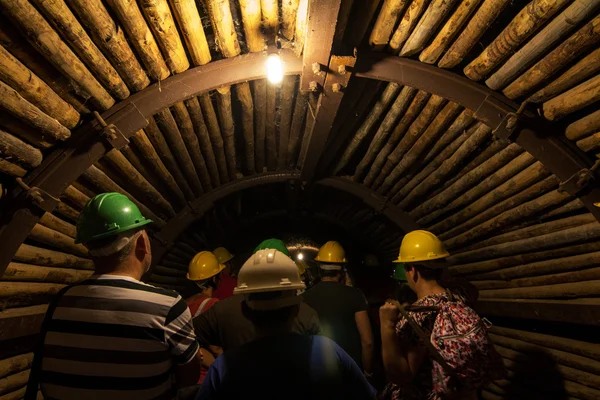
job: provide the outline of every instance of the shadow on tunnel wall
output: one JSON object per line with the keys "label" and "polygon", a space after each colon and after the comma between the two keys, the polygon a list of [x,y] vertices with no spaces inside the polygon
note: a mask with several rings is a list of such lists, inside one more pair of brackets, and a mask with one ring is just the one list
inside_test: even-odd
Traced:
{"label": "shadow on tunnel wall", "polygon": [[568,397],[564,387],[564,381],[558,369],[557,364],[553,358],[543,351],[533,351],[525,354],[520,353],[510,361],[505,358],[505,363],[509,370],[508,385],[504,387],[505,393],[503,397],[507,400],[537,399],[554,400],[566,400]]}

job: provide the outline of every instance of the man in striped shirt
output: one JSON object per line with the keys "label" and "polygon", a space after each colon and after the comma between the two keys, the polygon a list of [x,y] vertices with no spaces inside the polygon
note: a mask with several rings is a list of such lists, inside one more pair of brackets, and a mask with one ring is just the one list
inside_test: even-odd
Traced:
{"label": "man in striped shirt", "polygon": [[191,385],[197,382],[200,373],[201,355],[192,324],[191,315],[184,300],[175,292],[142,283],[140,279],[149,267],[151,260],[150,242],[147,233],[141,228],[152,221],[143,217],[136,206],[123,195],[116,193],[107,193],[96,196],[88,202],[77,224],[77,241],[87,246],[95,263],[96,274],[90,279],[68,288],[49,309],[42,331],[44,339],[41,354],[37,351],[33,370],[39,366],[39,382],[45,399],[111,399],[169,399],[174,397],[174,375],[177,386]]}

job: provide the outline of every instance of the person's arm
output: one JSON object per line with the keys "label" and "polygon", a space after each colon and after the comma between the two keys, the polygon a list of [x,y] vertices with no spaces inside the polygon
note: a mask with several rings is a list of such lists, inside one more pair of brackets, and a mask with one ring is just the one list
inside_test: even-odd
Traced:
{"label": "person's arm", "polygon": [[198,349],[194,357],[188,363],[181,365],[177,365],[175,368],[175,374],[176,386],[179,388],[195,385],[198,381],[201,373],[201,368],[205,361],[201,349]]}
{"label": "person's arm", "polygon": [[221,356],[219,355],[223,354],[223,350],[222,347],[213,345],[210,345],[208,348],[209,351],[216,357]]}
{"label": "person's arm", "polygon": [[362,361],[364,371],[366,375],[371,375],[373,371],[373,352],[374,346],[373,335],[371,325],[367,311],[360,311],[355,313],[355,320],[361,341]]}
{"label": "person's arm", "polygon": [[345,389],[348,391],[339,398],[362,400],[374,400],[376,397],[376,391],[370,384],[354,360],[338,345],[332,342],[343,369]]}
{"label": "person's arm", "polygon": [[203,348],[210,348],[211,345],[218,346],[222,346],[222,344],[218,332],[218,328],[217,307],[219,302],[192,320],[197,339]]}
{"label": "person's arm", "polygon": [[202,361],[202,354],[199,350],[199,346],[194,331],[191,314],[184,300],[180,297],[178,297],[165,319],[165,323],[164,327],[166,340],[169,346],[175,368],[176,382],[178,387],[191,386],[199,380]]}
{"label": "person's arm", "polygon": [[195,400],[217,400],[220,396],[219,390],[221,381],[221,377],[224,372],[224,366],[223,357],[217,358],[208,371],[206,376],[200,388]]}
{"label": "person's arm", "polygon": [[383,362],[387,377],[393,383],[400,385],[404,384],[413,380],[416,374],[425,358],[427,350],[423,347],[417,344],[408,346],[404,346],[397,334],[395,328],[398,318],[399,311],[396,306],[386,302],[380,309],[381,336],[382,342],[382,354]]}
{"label": "person's arm", "polygon": [[215,357],[211,351],[207,349],[201,347],[200,351],[202,355],[202,366],[207,369],[210,368],[210,367],[215,360]]}

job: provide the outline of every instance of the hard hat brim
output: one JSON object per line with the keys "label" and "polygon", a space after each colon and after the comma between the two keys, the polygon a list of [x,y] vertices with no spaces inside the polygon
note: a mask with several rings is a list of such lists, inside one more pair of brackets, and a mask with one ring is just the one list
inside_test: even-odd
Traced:
{"label": "hard hat brim", "polygon": [[189,275],[189,271],[188,274],[186,276],[187,279],[194,282],[200,281],[204,280],[209,279],[219,274],[224,270],[225,266],[224,264],[219,264],[219,268],[217,272],[214,274],[207,277],[194,277],[194,279],[192,279]]}
{"label": "hard hat brim", "polygon": [[234,290],[234,294],[245,294],[258,293],[280,291],[288,291],[302,289],[306,289],[306,285],[302,282],[303,283],[294,284],[283,286],[278,287],[270,286],[254,286],[251,288],[240,288],[236,287]]}
{"label": "hard hat brim", "polygon": [[424,262],[442,259],[450,256],[449,252],[444,252],[446,253],[437,254],[439,255],[429,257],[413,258],[404,258],[400,255],[397,259],[392,262],[396,263],[406,263],[410,264],[411,263]]}
{"label": "hard hat brim", "polygon": [[317,257],[314,258],[314,262],[315,261],[327,264],[343,264],[347,263],[347,260],[345,258],[339,261],[325,260],[317,256]]}
{"label": "hard hat brim", "polygon": [[90,243],[97,240],[117,235],[121,233],[140,228],[153,222],[151,219],[145,219],[137,223],[109,231],[101,234],[95,235],[88,239],[87,240],[76,235],[74,242],[76,244],[85,243]]}
{"label": "hard hat brim", "polygon": [[234,258],[235,257],[232,253],[230,256],[230,257],[227,258],[227,257],[221,262],[224,263],[228,262]]}

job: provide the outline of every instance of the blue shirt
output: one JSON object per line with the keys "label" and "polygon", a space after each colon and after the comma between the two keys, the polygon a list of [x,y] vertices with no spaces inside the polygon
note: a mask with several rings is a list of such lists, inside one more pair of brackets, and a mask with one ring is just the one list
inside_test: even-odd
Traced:
{"label": "blue shirt", "polygon": [[246,398],[266,400],[295,399],[343,399],[370,400],[375,399],[376,392],[366,380],[358,366],[346,352],[329,338],[291,333],[262,338],[226,352],[217,358],[210,368],[195,400],[238,399]]}

